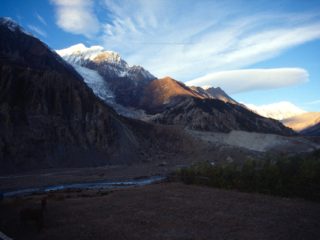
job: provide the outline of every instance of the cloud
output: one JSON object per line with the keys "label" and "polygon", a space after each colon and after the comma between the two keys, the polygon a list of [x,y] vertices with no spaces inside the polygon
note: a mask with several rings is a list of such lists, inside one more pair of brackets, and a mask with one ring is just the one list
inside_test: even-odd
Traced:
{"label": "cloud", "polygon": [[280,88],[298,84],[308,81],[309,74],[306,70],[298,68],[276,68],[274,69],[246,69],[238,70],[224,71],[208,74],[202,77],[186,82],[187,85],[194,86],[204,86],[202,87],[211,86],[218,86],[222,88],[227,92],[231,94],[250,91]]}
{"label": "cloud", "polygon": [[43,37],[47,37],[47,33],[39,27],[38,27],[34,25],[28,25],[27,27],[33,32],[37,34],[38,35],[42,36]]}
{"label": "cloud", "polygon": [[38,20],[44,25],[47,26],[47,22],[46,21],[42,16],[37,13],[35,15]]}
{"label": "cloud", "polygon": [[265,1],[261,6],[250,4],[243,5],[243,1],[199,1],[139,0],[135,1],[123,0],[105,0],[105,6],[108,12],[109,20],[103,24],[101,40],[102,45],[108,49],[120,52],[129,63],[140,64],[159,77],[166,75],[170,75],[178,80],[185,81],[197,78],[211,72],[222,71],[243,68],[274,57],[288,49],[316,39],[320,39],[320,12],[297,12],[293,13],[269,7],[273,5]]}
{"label": "cloud", "polygon": [[282,101],[280,102],[257,106],[253,104],[244,104],[246,107],[257,113],[262,116],[275,119],[280,120],[292,117],[307,112],[294,104],[288,101]]}
{"label": "cloud", "polygon": [[95,14],[93,9],[94,5],[92,0],[51,0],[51,4],[55,5],[56,19],[56,24],[62,29],[67,32],[75,34],[81,34],[87,37],[87,38],[91,38],[95,36],[99,32],[100,28],[100,24]]}

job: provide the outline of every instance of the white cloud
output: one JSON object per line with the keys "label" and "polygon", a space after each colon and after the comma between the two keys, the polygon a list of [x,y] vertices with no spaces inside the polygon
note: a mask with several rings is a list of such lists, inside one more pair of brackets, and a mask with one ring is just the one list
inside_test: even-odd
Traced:
{"label": "white cloud", "polygon": [[47,22],[46,21],[42,16],[37,13],[35,15],[38,20],[44,25],[47,26]]}
{"label": "white cloud", "polygon": [[106,0],[105,5],[109,12],[110,20],[102,26],[104,34],[101,39],[102,45],[108,49],[120,52],[129,63],[140,64],[159,77],[169,75],[181,81],[191,80],[212,72],[244,68],[256,63],[272,58],[295,46],[320,38],[320,13],[294,13],[265,11],[266,7],[257,9],[248,4],[244,7],[242,1],[199,1],[139,0],[135,1],[123,0]]}
{"label": "white cloud", "polygon": [[65,31],[75,34],[81,34],[89,38],[93,37],[99,32],[100,28],[100,24],[95,14],[93,9],[94,5],[92,0],[50,0],[55,5],[56,17],[56,22],[59,27]]}
{"label": "white cloud", "polygon": [[43,37],[47,37],[47,33],[39,27],[32,25],[28,25],[27,27],[33,32],[38,35],[42,36]]}
{"label": "white cloud", "polygon": [[245,104],[248,108],[262,116],[275,119],[280,120],[288,118],[299,115],[306,112],[306,111],[300,108],[292,103],[288,101],[281,101],[283,102],[279,102],[263,105],[258,106],[251,104]]}
{"label": "white cloud", "polygon": [[308,73],[306,70],[298,68],[277,68],[273,69],[246,69],[238,70],[224,71],[208,74],[202,77],[186,82],[187,85],[200,86],[218,86],[222,88],[227,92],[231,94],[236,93],[257,90],[272,89],[290,86],[305,82],[308,80]]}

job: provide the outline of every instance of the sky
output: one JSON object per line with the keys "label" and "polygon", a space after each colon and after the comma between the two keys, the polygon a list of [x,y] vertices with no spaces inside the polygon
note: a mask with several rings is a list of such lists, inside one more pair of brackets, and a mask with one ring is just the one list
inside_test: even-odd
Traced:
{"label": "sky", "polygon": [[130,65],[140,65],[158,77],[170,76],[189,85],[220,87],[239,102],[262,105],[284,101],[288,101],[307,111],[320,111],[320,0],[279,0],[275,1],[253,0],[228,0],[222,1],[204,0],[43,0],[1,0],[0,15],[12,18],[27,30],[54,49],[62,49],[81,42],[87,46],[100,45],[106,49],[118,52]]}

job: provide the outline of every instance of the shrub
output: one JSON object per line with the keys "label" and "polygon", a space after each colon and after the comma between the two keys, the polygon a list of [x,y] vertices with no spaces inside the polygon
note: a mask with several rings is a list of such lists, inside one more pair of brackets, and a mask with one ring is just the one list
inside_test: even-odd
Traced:
{"label": "shrub", "polygon": [[228,163],[217,165],[212,165],[207,162],[198,163],[188,168],[184,168],[177,171],[176,175],[178,179],[187,184],[197,184],[228,189],[237,189],[241,191],[252,192],[256,192],[287,197],[299,197],[307,199],[320,201],[320,150],[313,153],[302,156],[297,156],[288,158],[282,157],[277,159],[257,160],[250,159],[241,164],[233,163]]}

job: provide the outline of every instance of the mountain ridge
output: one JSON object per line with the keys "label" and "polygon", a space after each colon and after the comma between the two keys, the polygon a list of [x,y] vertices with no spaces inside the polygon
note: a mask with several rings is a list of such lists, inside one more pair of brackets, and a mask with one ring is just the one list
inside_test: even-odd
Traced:
{"label": "mountain ridge", "polygon": [[[110,63],[107,61],[95,63],[96,56],[105,50],[101,47],[96,46],[88,48],[82,45],[77,45],[68,49],[62,56],[68,61],[73,64],[79,64],[83,67],[96,71],[105,81],[110,88],[104,90],[112,92],[115,98],[106,103],[113,105],[119,114],[122,109],[125,116],[131,116],[156,123],[181,125],[188,128],[195,128],[213,131],[229,131],[233,129],[263,131],[281,134],[291,134],[291,132],[280,124],[276,124],[271,120],[266,120],[254,122],[249,118],[258,119],[262,118],[248,112],[249,119],[242,113],[247,111],[244,110],[238,111],[244,107],[229,96],[220,88],[213,88],[205,89],[198,87],[190,87],[169,77],[165,77],[161,79],[146,77],[142,74],[135,74],[131,77],[127,75],[118,74],[109,68],[121,68],[122,63],[113,61]],[[194,111],[188,107],[190,103],[200,111]],[[178,109],[184,109],[188,111],[181,114]],[[222,112],[218,109],[213,110],[216,106],[226,112]],[[175,113],[179,115],[180,122],[176,119]],[[232,104],[227,107],[220,107],[224,104]],[[236,117],[230,115],[242,112]],[[192,121],[185,121],[184,118],[193,119]],[[269,121],[270,128],[264,126]],[[221,101],[221,104],[214,101],[208,101],[213,100]],[[193,116],[189,113],[200,115],[198,116]],[[241,122],[248,121],[247,125]],[[75,62],[73,55],[77,56]],[[179,111],[170,111],[170,109],[174,109]],[[231,126],[225,126],[227,122]],[[199,99],[196,102],[193,98]],[[143,67],[138,67],[144,71]],[[200,116],[205,119],[197,118]],[[200,104],[198,101],[204,101]],[[199,120],[199,123],[194,122]],[[85,53],[89,51],[89,54]],[[260,123],[261,129],[259,127]]]}
{"label": "mountain ridge", "polygon": [[283,119],[281,122],[288,127],[289,127],[298,132],[300,132],[303,134],[308,134],[309,131],[314,131],[309,129],[313,129],[317,128],[315,126],[320,123],[320,112],[308,112],[306,113],[300,114],[292,117],[290,118]]}

